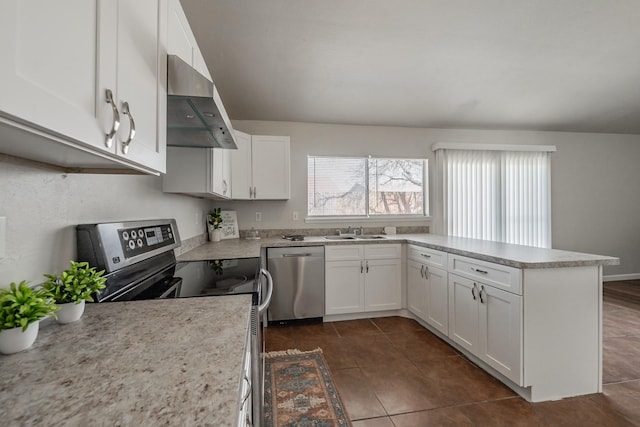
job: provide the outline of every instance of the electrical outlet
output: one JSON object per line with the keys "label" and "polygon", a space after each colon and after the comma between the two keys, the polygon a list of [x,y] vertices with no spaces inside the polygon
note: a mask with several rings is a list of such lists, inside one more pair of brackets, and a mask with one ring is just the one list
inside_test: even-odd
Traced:
{"label": "electrical outlet", "polygon": [[299,211],[293,211],[293,220],[296,221],[299,219],[298,212]]}
{"label": "electrical outlet", "polygon": [[0,259],[4,258],[5,257],[6,237],[6,217],[0,217]]}
{"label": "electrical outlet", "polygon": [[262,213],[260,212],[256,212],[256,222],[261,222],[262,220]]}

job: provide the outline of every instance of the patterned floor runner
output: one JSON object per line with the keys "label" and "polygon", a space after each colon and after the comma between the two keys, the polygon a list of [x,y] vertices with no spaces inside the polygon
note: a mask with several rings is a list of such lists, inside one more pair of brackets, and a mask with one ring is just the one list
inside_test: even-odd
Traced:
{"label": "patterned floor runner", "polygon": [[280,352],[266,353],[264,427],[334,427],[351,426],[343,404],[338,394],[320,349],[302,353],[298,350],[288,350]]}

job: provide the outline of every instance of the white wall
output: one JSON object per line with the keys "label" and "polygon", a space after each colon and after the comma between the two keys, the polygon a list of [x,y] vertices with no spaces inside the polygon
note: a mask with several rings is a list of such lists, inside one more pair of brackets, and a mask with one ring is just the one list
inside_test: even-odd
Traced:
{"label": "white wall", "polygon": [[[66,174],[35,166],[31,163],[0,156],[0,216],[6,217],[7,225],[6,257],[0,260],[0,287],[6,287],[11,281],[28,280],[34,283],[43,282],[43,273],[57,273],[68,266],[69,261],[75,258],[75,224],[159,218],[176,218],[182,240],[204,233],[204,216],[210,202],[185,196],[164,194],[161,190],[161,178],[152,176]],[[200,219],[200,224],[196,226],[196,214]]]}
{"label": "white wall", "polygon": [[[211,205],[238,210],[239,228],[305,228],[334,226],[325,224],[305,224],[306,206],[306,155],[371,155],[428,158],[432,175],[434,158],[430,146],[436,142],[455,142],[556,145],[558,151],[552,155],[552,192],[553,248],[621,257],[621,265],[605,268],[605,275],[640,273],[640,222],[637,218],[640,211],[640,136],[634,135],[515,131],[425,129],[389,127],[333,125],[283,122],[234,121],[234,128],[251,134],[286,135],[291,136],[291,199],[287,201],[262,201],[216,202]],[[294,210],[300,213],[300,220],[294,223],[291,216]],[[262,212],[262,223],[255,222],[255,212]]]}

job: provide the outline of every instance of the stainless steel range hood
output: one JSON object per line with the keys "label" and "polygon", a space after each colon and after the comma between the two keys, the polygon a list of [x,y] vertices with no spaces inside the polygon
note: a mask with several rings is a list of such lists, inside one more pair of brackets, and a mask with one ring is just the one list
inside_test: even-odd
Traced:
{"label": "stainless steel range hood", "polygon": [[168,55],[168,88],[167,111],[167,145],[206,148],[214,148],[237,149],[230,120],[225,110],[218,92],[213,83],[176,55]]}

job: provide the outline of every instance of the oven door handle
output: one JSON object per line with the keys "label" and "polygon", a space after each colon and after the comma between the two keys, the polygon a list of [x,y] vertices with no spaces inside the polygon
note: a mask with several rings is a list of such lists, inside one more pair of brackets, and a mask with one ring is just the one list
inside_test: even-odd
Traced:
{"label": "oven door handle", "polygon": [[260,269],[260,274],[264,276],[267,280],[267,288],[266,295],[263,302],[258,307],[258,313],[261,314],[267,309],[270,303],[272,297],[273,289],[273,281],[271,276],[269,272],[264,269]]}

